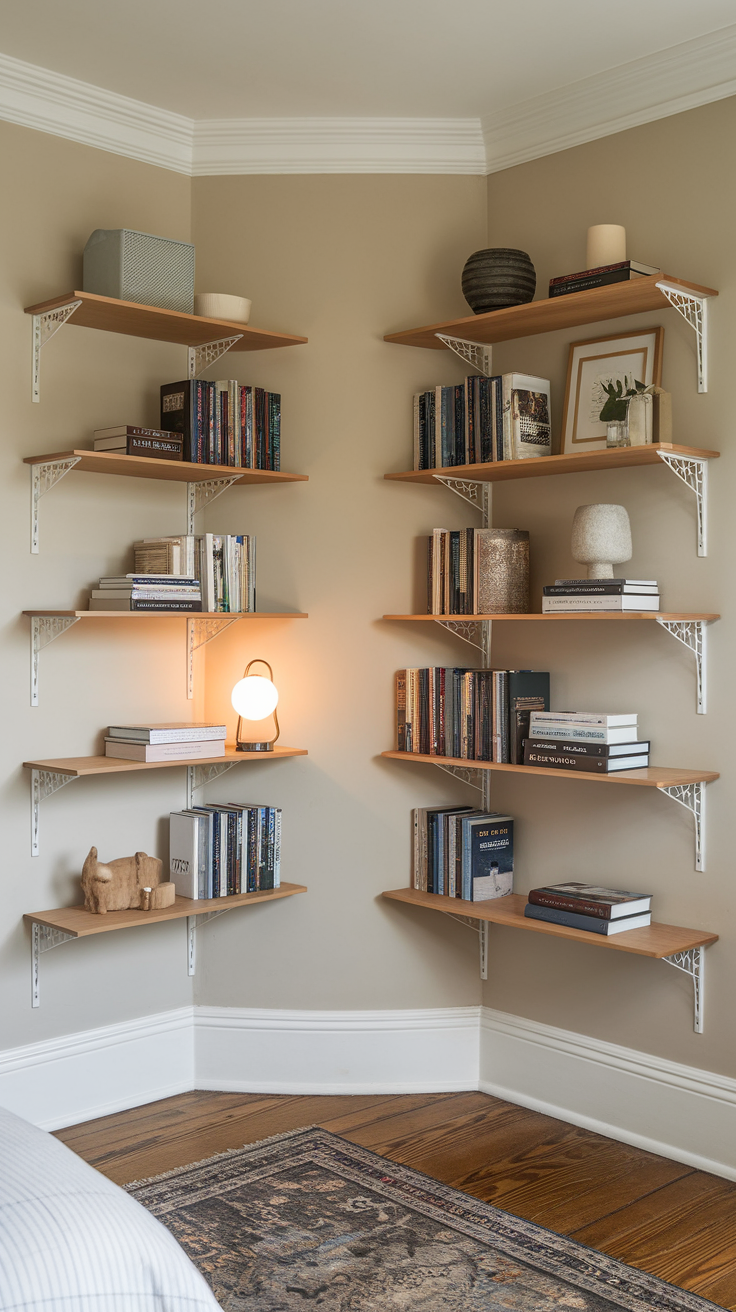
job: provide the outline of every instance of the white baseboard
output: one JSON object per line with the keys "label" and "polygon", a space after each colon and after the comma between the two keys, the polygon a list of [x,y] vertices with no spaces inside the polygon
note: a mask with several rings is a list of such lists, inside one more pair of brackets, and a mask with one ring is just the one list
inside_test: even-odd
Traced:
{"label": "white baseboard", "polygon": [[0,1053],[0,1105],[50,1131],[194,1089],[193,1007],[183,1008],[20,1047]]}
{"label": "white baseboard", "polygon": [[736,1080],[631,1049],[483,1007],[481,1017],[479,1090],[612,1138],[732,1180],[736,1178]]}
{"label": "white baseboard", "polygon": [[478,1089],[478,1042],[480,1011],[478,1007],[392,1011],[329,1012],[201,1007],[195,1008],[195,1064],[198,1089],[303,1094],[342,1094],[435,1092]]}

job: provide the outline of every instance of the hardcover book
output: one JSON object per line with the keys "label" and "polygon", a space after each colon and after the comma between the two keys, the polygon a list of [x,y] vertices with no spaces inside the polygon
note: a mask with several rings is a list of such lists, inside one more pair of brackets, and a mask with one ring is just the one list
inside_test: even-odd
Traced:
{"label": "hardcover book", "polygon": [[489,884],[479,886],[485,898],[505,896],[513,891],[513,818],[507,815],[488,814],[479,816],[464,817],[462,821],[462,899],[473,901],[474,884],[477,879],[489,879]]}
{"label": "hardcover book", "polygon": [[503,374],[503,459],[520,459],[547,455],[551,454],[551,422],[550,381],[527,374]]}
{"label": "hardcover book", "polygon": [[153,725],[121,726],[109,726],[108,731],[109,738],[120,738],[139,741],[143,743],[168,743],[205,741],[226,738],[226,726],[212,723],[198,722],[172,722]]}
{"label": "hardcover book", "polygon": [[550,886],[544,886],[531,890],[527,897],[530,903],[578,913],[609,920],[650,911],[652,895],[579,882],[569,882]]}
{"label": "hardcover book", "polygon": [[570,755],[581,757],[610,757],[629,756],[643,753],[648,755],[650,751],[650,742],[636,740],[613,744],[585,741],[551,741],[538,737],[531,737],[526,739],[527,747],[541,755],[553,755],[563,750]]}
{"label": "hardcover book", "polygon": [[524,753],[524,764],[528,766],[584,772],[598,774],[605,774],[649,766],[649,753],[617,757],[578,756],[567,752],[563,742],[555,753],[540,752],[531,746],[530,740],[527,740]]}
{"label": "hardcover book", "polygon": [[525,917],[541,921],[608,936],[651,925],[651,913],[628,916],[618,920],[602,920],[594,917],[527,903],[524,912]]}

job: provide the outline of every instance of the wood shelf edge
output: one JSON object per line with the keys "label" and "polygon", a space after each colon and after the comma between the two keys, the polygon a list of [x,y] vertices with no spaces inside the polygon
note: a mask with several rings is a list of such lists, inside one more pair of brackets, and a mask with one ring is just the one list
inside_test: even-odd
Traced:
{"label": "wood shelf edge", "polygon": [[25,610],[21,612],[25,617],[34,618],[121,619],[158,619],[162,618],[193,619],[263,620],[309,619],[308,613],[298,612],[227,612],[151,611],[140,611],[62,610]]}
{"label": "wood shelf edge", "polygon": [[85,448],[75,448],[67,450],[23,458],[23,463],[30,466],[75,458],[79,463],[69,472],[91,472],[136,477],[145,477],[157,479],[161,481],[194,482],[239,476],[238,486],[253,485],[276,485],[287,483],[309,481],[309,475],[294,474],[287,471],[252,469],[241,466],[214,465],[181,461],[172,461],[151,457],[136,456],[109,452],[98,452]]}
{"label": "wood shelf edge", "polygon": [[436,485],[438,478],[460,479],[469,481],[488,482],[509,480],[519,477],[537,477],[558,474],[627,468],[659,464],[658,453],[710,460],[720,458],[720,452],[712,450],[670,443],[651,443],[641,447],[615,448],[589,452],[561,453],[524,459],[494,461],[472,464],[384,473],[384,480]]}
{"label": "wood shelf edge", "polygon": [[424,622],[428,621],[473,623],[503,621],[554,621],[559,619],[566,620],[657,620],[686,622],[697,621],[710,623],[720,620],[720,614],[649,611],[636,612],[598,611],[573,611],[569,612],[536,613],[458,614],[384,614],[380,619],[388,621]]}
{"label": "wood shelf edge", "polygon": [[63,758],[48,760],[25,761],[21,764],[24,769],[42,770],[69,775],[71,779],[103,774],[112,774],[154,769],[168,768],[188,765],[233,764],[269,761],[299,757],[308,755],[308,749],[301,749],[277,746],[269,753],[256,752],[252,753],[237,752],[231,745],[223,755],[212,757],[191,757],[148,762],[131,761],[124,758],[97,756]]}
{"label": "wood shelf edge", "polygon": [[214,911],[230,911],[241,907],[284,898],[307,892],[307,886],[284,883],[277,889],[260,891],[221,898],[198,900],[177,896],[173,906],[157,911],[144,912],[133,909],[100,915],[87,911],[81,905],[38,912],[24,913],[23,920],[30,924],[37,923],[52,928],[59,929],[75,938],[85,937],[104,932],[137,927],[204,914]]}
{"label": "wood shelf edge", "polygon": [[695,783],[706,783],[716,781],[720,776],[719,772],[686,770],[672,767],[648,767],[606,774],[602,774],[491,762],[388,750],[381,753],[381,757],[425,764],[442,765],[468,769],[476,769],[527,775],[546,776],[573,781],[656,787],[670,787]]}

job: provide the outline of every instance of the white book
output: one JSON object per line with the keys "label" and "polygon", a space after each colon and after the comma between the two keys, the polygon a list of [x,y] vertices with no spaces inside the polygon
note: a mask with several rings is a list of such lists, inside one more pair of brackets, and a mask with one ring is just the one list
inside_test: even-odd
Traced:
{"label": "white book", "polygon": [[660,608],[660,594],[627,594],[601,594],[573,596],[573,595],[549,597],[542,596],[542,614],[573,612],[657,612]]}
{"label": "white book", "polygon": [[657,581],[649,579],[645,580],[623,579],[616,578],[610,579],[555,579],[555,585],[558,586],[578,585],[588,583],[605,583],[610,582],[621,584],[634,586],[649,587],[656,589],[658,585]]}
{"label": "white book", "polygon": [[608,728],[584,725],[578,726],[573,724],[555,725],[538,725],[530,729],[530,735],[536,739],[551,741],[584,741],[601,743],[607,745],[636,742],[638,738],[637,725],[628,725],[617,728]]}
{"label": "white book", "polygon": [[105,756],[147,763],[151,762],[184,760],[193,759],[205,760],[225,755],[225,739],[152,744],[138,741],[128,741],[124,739],[105,737]]}
{"label": "white book", "polygon": [[525,374],[510,373],[502,375],[503,437],[503,459],[518,459],[548,455],[551,453],[551,409],[550,394],[551,386],[549,380]]}
{"label": "white book", "polygon": [[175,883],[177,895],[197,900],[199,896],[199,816],[176,812],[170,814],[169,873],[170,880]]}
{"label": "white book", "polygon": [[108,728],[108,737],[118,738],[150,744],[184,742],[206,741],[214,739],[225,739],[227,726],[201,722],[195,723],[177,722],[155,725],[113,726]]}
{"label": "white book", "polygon": [[584,724],[607,727],[636,724],[638,719],[637,713],[620,713],[610,714],[606,713],[550,711],[532,711],[530,716],[532,724],[559,723],[569,723]]}

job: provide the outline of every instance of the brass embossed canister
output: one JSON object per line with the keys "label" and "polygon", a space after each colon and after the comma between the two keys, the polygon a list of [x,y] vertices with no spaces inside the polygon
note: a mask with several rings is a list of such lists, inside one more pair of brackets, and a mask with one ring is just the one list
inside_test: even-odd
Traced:
{"label": "brass embossed canister", "polygon": [[488,528],[475,530],[476,614],[500,614],[525,613],[529,611],[529,568],[530,536],[528,531],[516,529]]}

